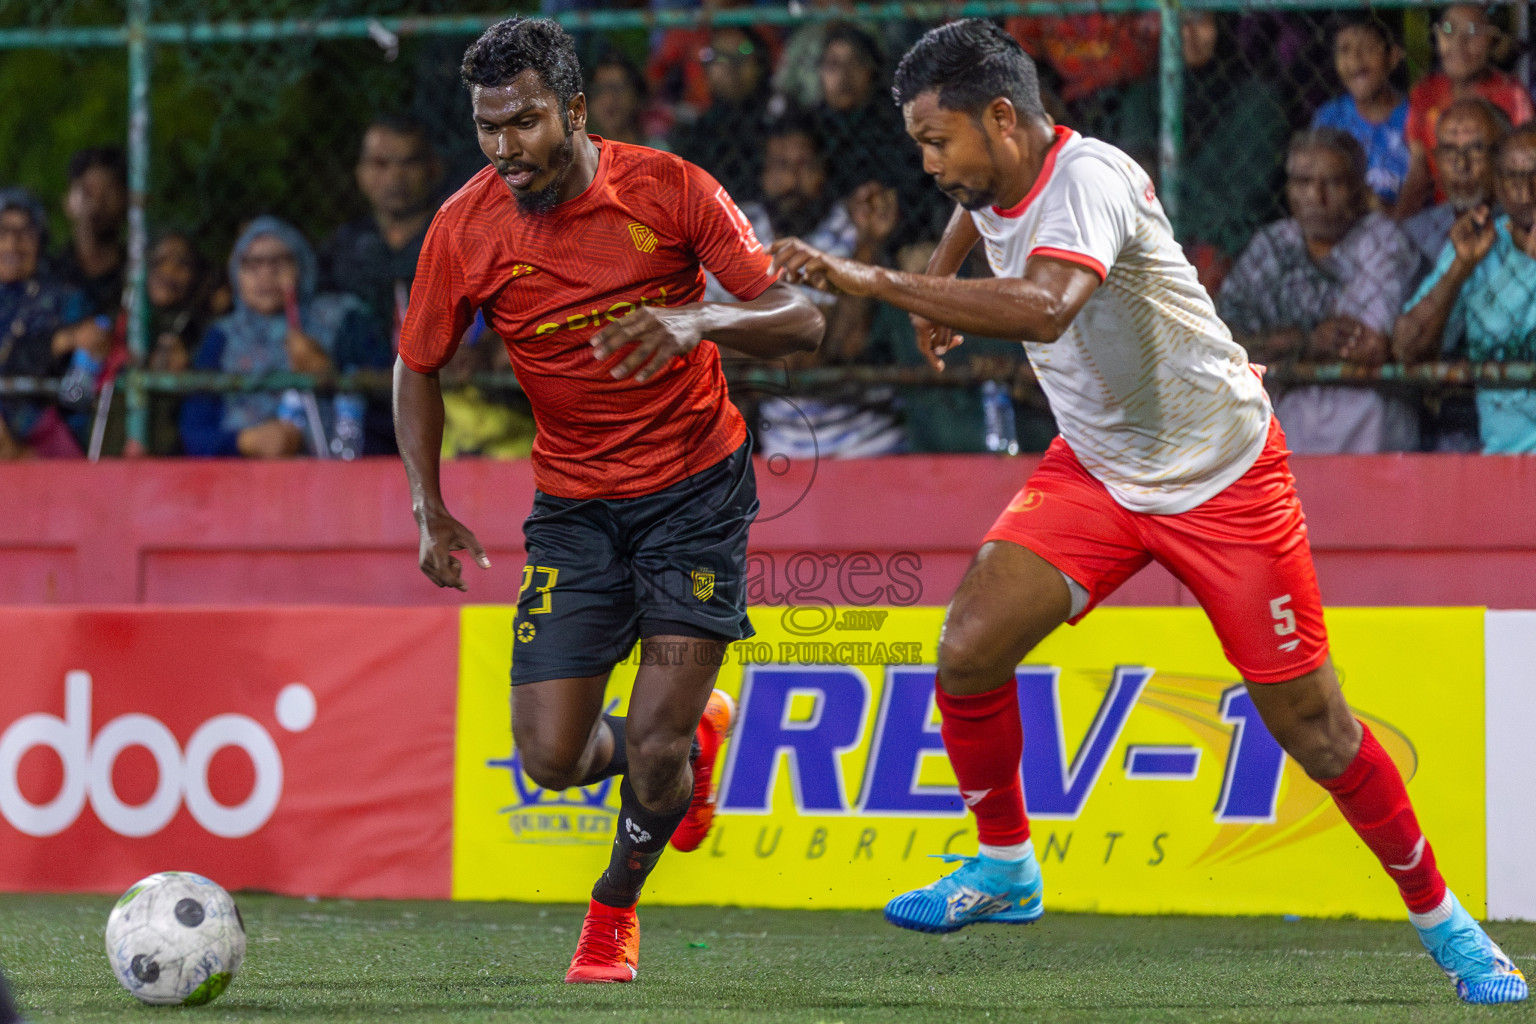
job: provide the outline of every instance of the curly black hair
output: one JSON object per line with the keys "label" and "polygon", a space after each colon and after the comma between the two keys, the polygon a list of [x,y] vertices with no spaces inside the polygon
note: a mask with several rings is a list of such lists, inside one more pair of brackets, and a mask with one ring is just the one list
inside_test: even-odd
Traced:
{"label": "curly black hair", "polygon": [[559,24],[549,19],[518,17],[506,19],[491,26],[466,50],[461,67],[461,79],[467,87],[493,88],[507,84],[527,69],[537,72],[546,88],[555,93],[563,108],[583,89],[581,68],[571,38]]}
{"label": "curly black hair", "polygon": [[897,105],[901,107],[926,91],[936,91],[940,108],[977,115],[997,97],[1007,98],[1022,117],[1045,118],[1046,114],[1041,101],[1036,66],[1015,39],[994,23],[981,19],[963,19],[931,29],[904,55],[896,71],[892,93]]}

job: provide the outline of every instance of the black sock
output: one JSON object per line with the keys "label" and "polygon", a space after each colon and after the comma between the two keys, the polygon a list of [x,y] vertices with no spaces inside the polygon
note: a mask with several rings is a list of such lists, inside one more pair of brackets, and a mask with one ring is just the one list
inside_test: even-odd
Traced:
{"label": "black sock", "polygon": [[0,975],[0,1024],[9,1024],[20,1021],[20,1018],[6,988],[4,977]]}
{"label": "black sock", "polygon": [[613,735],[613,748],[611,757],[606,766],[594,770],[580,785],[587,786],[616,775],[626,774],[628,769],[625,718],[611,715],[602,715]]}
{"label": "black sock", "polygon": [[685,801],[673,810],[659,813],[646,808],[640,803],[627,777],[621,783],[621,806],[610,864],[593,888],[592,898],[598,902],[613,907],[631,907],[637,902],[643,885],[665,848],[669,839],[688,811],[690,801]]}

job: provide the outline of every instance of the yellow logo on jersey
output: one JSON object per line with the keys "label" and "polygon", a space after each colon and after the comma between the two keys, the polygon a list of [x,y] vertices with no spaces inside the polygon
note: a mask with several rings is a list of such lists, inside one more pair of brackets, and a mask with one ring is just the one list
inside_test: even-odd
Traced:
{"label": "yellow logo on jersey", "polygon": [[658,244],[658,238],[652,229],[638,222],[630,222],[627,227],[632,240],[637,250],[642,253],[649,254],[655,250]]}
{"label": "yellow logo on jersey", "polygon": [[537,272],[536,268],[526,263],[517,263],[510,269],[509,279],[513,279],[532,274]]}
{"label": "yellow logo on jersey", "polygon": [[547,322],[538,326],[534,332],[536,336],[542,336],[562,329],[577,330],[599,325],[600,321],[615,322],[633,311],[638,307],[667,305],[667,286],[660,286],[656,297],[642,295],[634,302],[623,300],[612,303],[606,310],[594,308],[584,313],[574,313],[567,316],[565,322]]}
{"label": "yellow logo on jersey", "polygon": [[702,602],[707,602],[713,596],[716,577],[714,573],[700,570],[695,570],[691,572],[693,596]]}

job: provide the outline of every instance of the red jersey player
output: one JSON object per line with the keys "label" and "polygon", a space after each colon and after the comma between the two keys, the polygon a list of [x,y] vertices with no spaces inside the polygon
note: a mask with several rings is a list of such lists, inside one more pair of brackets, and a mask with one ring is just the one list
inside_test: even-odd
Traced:
{"label": "red jersey player", "polygon": [[[778,282],[747,220],[710,175],[672,155],[588,136],[580,71],[570,38],[551,20],[513,18],[490,27],[465,53],[461,75],[470,90],[478,142],[491,163],[443,205],[426,234],[394,374],[396,429],[420,529],[420,568],[437,585],[466,589],[453,550],[468,550],[483,568],[490,562],[471,532],[448,513],[438,486],[443,410],[437,375],[479,310],[502,339],[538,422],[533,457],[537,494],[525,527],[527,559],[513,632],[512,725],[523,770],[540,786],[557,790],[623,775],[612,861],[597,883],[567,981],[630,981],[637,972],[639,929],[634,908],[644,882],[666,845],[696,849],[712,818],[708,777],[731,710],[713,685],[727,643],[753,634],[744,604],[747,530],[758,508],[745,424],[726,393],[716,341],[760,357],[816,348],[824,319],[802,295]],[[609,672],[639,639],[643,652],[626,719],[600,715]],[[703,267],[743,302],[702,304]]]}
{"label": "red jersey player", "polygon": [[[1318,587],[1282,434],[1258,379],[1185,260],[1146,173],[1121,151],[1051,123],[1041,107],[1034,65],[1014,40],[991,23],[971,20],[932,29],[905,56],[896,75],[896,93],[929,173],[960,205],[925,275],[903,274],[825,255],[794,238],[774,243],[774,253],[787,278],[886,301],[910,311],[934,366],[963,331],[1022,340],[1062,432],[1026,485],[997,520],[949,607],[939,645],[937,691],[943,738],[966,804],[976,816],[981,849],[948,877],[890,901],[885,917],[901,927],[944,933],[975,922],[1028,923],[1042,915],[1042,886],[1020,788],[1021,720],[1013,672],[1030,650],[1064,621],[1076,621],[1152,559],[1168,567],[1199,599],[1273,738],[1332,796],[1344,817],[1397,883],[1423,943],[1468,1002],[1511,1002],[1527,998],[1525,979],[1446,888],[1395,765],[1345,702],[1329,654]],[[996,277],[983,280],[953,279],[966,254],[980,240]]]}

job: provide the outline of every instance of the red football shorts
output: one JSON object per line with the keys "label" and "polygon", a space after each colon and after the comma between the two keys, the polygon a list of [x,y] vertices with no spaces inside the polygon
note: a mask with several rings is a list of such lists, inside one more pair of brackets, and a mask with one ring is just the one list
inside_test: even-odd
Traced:
{"label": "red football shorts", "polygon": [[1272,419],[1264,450],[1246,474],[1224,491],[1188,512],[1170,515],[1140,514],[1120,506],[1059,437],[1052,443],[1036,470],[984,539],[1010,541],[1033,551],[1087,590],[1090,601],[1074,623],[1153,559],[1167,568],[1197,599],[1212,622],[1226,656],[1248,682],[1285,682],[1319,667],[1328,654],[1322,606],[1301,506],[1287,462],[1288,451],[1278,421]]}

